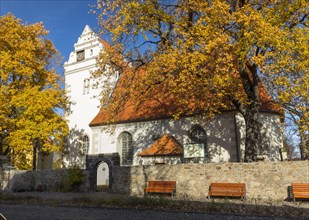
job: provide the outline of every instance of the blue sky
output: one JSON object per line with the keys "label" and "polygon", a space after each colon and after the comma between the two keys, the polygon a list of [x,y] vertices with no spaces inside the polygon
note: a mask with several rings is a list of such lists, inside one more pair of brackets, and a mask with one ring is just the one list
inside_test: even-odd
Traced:
{"label": "blue sky", "polygon": [[[94,5],[97,0],[74,0],[76,1],[68,0],[0,0],[0,16],[4,15],[10,12],[16,17],[21,18],[23,23],[27,22],[30,23],[43,22],[46,29],[50,31],[47,37],[52,40],[55,46],[64,58],[63,62],[67,61],[69,54],[73,49],[73,46],[87,23],[94,31],[98,30],[96,16],[88,12],[92,9],[88,5]],[[63,68],[57,68],[57,73],[62,74],[63,72]]]}

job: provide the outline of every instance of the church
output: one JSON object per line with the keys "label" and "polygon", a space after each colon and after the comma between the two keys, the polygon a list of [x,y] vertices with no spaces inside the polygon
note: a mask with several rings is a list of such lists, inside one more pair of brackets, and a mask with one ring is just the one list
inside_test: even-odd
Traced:
{"label": "church", "polygon": [[[70,128],[69,143],[65,152],[64,161],[66,166],[77,164],[83,167],[85,166],[86,155],[92,155],[118,153],[121,166],[191,163],[228,162],[240,162],[244,161],[245,137],[245,122],[243,117],[237,110],[227,110],[215,115],[207,124],[203,116],[197,115],[183,115],[178,120],[174,120],[169,108],[161,108],[156,103],[146,104],[138,109],[129,108],[124,110],[121,115],[116,115],[111,125],[106,122],[106,112],[100,108],[100,101],[98,97],[100,87],[92,88],[91,73],[97,69],[96,59],[108,44],[97,36],[87,24],[74,46],[74,50],[70,54],[68,61],[64,63],[65,75],[65,89],[70,102],[70,109],[65,115]],[[280,111],[268,101],[272,100],[263,87],[260,92],[260,98],[262,102],[260,110],[260,123],[262,135],[260,146],[259,157],[262,160],[277,161],[282,159],[280,152],[283,146],[283,140],[280,122]],[[115,92],[120,84],[126,82],[123,74],[112,79],[116,85]]]}

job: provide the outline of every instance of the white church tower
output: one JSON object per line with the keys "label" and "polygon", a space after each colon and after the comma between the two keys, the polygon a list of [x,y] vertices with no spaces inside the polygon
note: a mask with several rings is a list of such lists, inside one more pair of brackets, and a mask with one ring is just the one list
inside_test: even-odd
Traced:
{"label": "white church tower", "polygon": [[91,29],[87,24],[82,33],[78,39],[77,43],[74,44],[74,51],[71,52],[68,61],[64,63],[65,85],[65,89],[70,102],[70,110],[66,114],[70,131],[68,147],[65,153],[64,158],[65,167],[76,164],[84,168],[86,154],[91,153],[92,135],[89,125],[90,122],[98,112],[100,103],[98,97],[96,97],[99,93],[99,89],[91,87],[92,83],[90,77],[92,71],[96,70],[96,59],[104,47],[103,42]]}

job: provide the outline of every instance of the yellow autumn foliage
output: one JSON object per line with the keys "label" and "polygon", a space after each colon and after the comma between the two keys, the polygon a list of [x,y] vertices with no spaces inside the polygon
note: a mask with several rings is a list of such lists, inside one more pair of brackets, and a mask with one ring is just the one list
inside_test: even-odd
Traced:
{"label": "yellow autumn foliage", "polygon": [[[232,103],[244,116],[246,124],[246,140],[245,161],[256,161],[260,137],[258,117],[260,108],[263,104],[260,99],[259,92],[263,82],[272,95],[274,104],[295,101],[294,93],[302,96],[301,102],[296,105],[299,110],[303,112],[303,120],[308,126],[308,106],[308,92],[307,88],[308,66],[308,25],[309,3],[305,0],[253,0],[249,1],[239,0],[212,0],[208,1],[182,0],[99,0],[95,11],[102,29],[102,34],[107,34],[111,36],[111,47],[105,49],[99,60],[99,65],[101,69],[93,75],[97,78],[102,77],[102,69],[109,66],[117,72],[125,72],[127,68],[144,71],[143,79],[132,88],[128,82],[128,90],[137,91],[143,94],[154,92],[151,88],[154,84],[163,83],[168,84],[169,91],[175,95],[175,105],[180,106],[179,110],[175,114],[176,118],[180,115],[190,99],[204,103],[204,114],[209,116],[226,107],[227,103]],[[104,88],[109,92],[103,93],[104,104],[110,97],[110,89]],[[118,103],[111,103],[115,105],[112,112],[117,110]],[[299,92],[297,88],[302,88],[303,93]],[[111,73],[103,76],[109,78]],[[122,101],[126,99],[124,94]]]}
{"label": "yellow autumn foliage", "polygon": [[37,150],[47,152],[61,151],[63,148],[64,138],[68,131],[66,122],[60,114],[66,103],[65,94],[61,88],[59,83],[61,79],[52,67],[52,62],[57,52],[51,41],[44,37],[49,33],[44,28],[43,23],[29,24],[22,24],[22,21],[10,14],[0,17],[0,146],[1,154],[10,154],[13,163],[17,168],[24,169],[30,169],[32,165],[34,141],[40,143]]}

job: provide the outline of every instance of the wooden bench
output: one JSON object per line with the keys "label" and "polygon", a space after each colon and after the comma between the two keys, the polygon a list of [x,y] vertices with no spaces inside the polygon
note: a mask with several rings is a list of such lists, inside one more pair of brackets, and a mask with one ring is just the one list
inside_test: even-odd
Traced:
{"label": "wooden bench", "polygon": [[208,199],[209,198],[212,196],[229,197],[240,197],[244,199],[246,195],[246,188],[245,183],[211,183],[209,187]]}
{"label": "wooden bench", "polygon": [[293,200],[295,203],[295,199],[309,199],[309,183],[292,183],[292,190]]}
{"label": "wooden bench", "polygon": [[146,188],[145,189],[145,194],[150,193],[160,193],[171,194],[172,198],[175,195],[176,191],[176,181],[148,181],[148,184]]}

